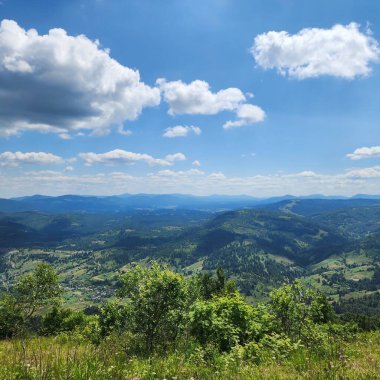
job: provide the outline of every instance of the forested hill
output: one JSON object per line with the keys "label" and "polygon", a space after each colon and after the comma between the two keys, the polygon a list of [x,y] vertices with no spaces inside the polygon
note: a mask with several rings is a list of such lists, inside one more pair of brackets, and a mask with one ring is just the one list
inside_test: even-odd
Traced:
{"label": "forested hill", "polygon": [[289,214],[269,212],[264,210],[247,209],[225,213],[218,216],[205,226],[205,233],[199,242],[198,249],[206,254],[214,251],[234,242],[240,245],[251,246],[253,250],[285,257],[301,265],[321,260],[333,254],[340,253],[347,241],[332,229],[327,229],[307,219]]}
{"label": "forested hill", "polygon": [[363,198],[359,198],[355,197],[348,199],[289,199],[269,204],[261,206],[265,208],[265,209],[273,211],[285,212],[307,217],[316,216],[330,212],[341,210],[356,208],[377,206],[380,207],[380,199],[366,198],[363,195]]}
{"label": "forested hill", "polygon": [[[333,299],[369,296],[380,290],[379,278],[380,224],[380,205],[378,199],[288,199],[236,210],[230,203],[230,211],[216,211],[212,202],[201,209],[181,207],[141,208],[107,211],[102,210],[105,200],[99,200],[99,204],[92,198],[75,199],[71,197],[61,198],[34,197],[34,201],[43,205],[46,210],[57,202],[67,202],[72,205],[82,203],[78,212],[68,206],[67,212],[32,211],[0,212],[0,272],[3,284],[27,270],[36,261],[49,261],[59,273],[66,285],[72,289],[72,302],[92,302],[88,298],[89,288],[98,287],[100,296],[111,285],[118,271],[125,271],[131,263],[143,263],[151,259],[168,263],[171,267],[187,275],[205,271],[213,272],[219,267],[224,267],[227,276],[236,279],[241,290],[253,299],[266,297],[273,287],[300,278],[311,285],[321,289]],[[30,202],[29,198],[9,201],[13,203]],[[96,212],[84,211],[89,204]]]}

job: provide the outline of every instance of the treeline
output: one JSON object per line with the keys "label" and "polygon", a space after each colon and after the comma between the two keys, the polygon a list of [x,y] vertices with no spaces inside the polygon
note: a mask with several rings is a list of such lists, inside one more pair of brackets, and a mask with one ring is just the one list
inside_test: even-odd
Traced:
{"label": "treeline", "polygon": [[307,347],[322,351],[329,348],[332,338],[347,339],[357,330],[357,324],[340,322],[332,307],[324,295],[303,286],[298,280],[271,292],[269,303],[254,306],[247,303],[233,281],[225,279],[223,269],[218,269],[215,276],[205,273],[186,278],[166,267],[154,262],[145,267],[134,266],[120,276],[119,286],[115,291],[114,297],[99,308],[92,308],[91,313],[69,309],[62,303],[62,293],[57,274],[49,264],[39,263],[32,272],[21,276],[13,287],[0,298],[0,339],[23,337],[30,334],[48,336],[56,335],[80,338],[98,345],[107,340],[120,344],[121,350],[129,354],[143,357],[155,354],[163,354],[190,345],[197,345],[203,350],[222,352],[238,351],[240,355],[259,362],[269,357],[282,358],[292,354],[300,347]]}
{"label": "treeline", "polygon": [[356,323],[360,329],[368,331],[373,330],[380,329],[380,293],[374,293],[362,297],[347,299],[348,300],[341,299],[337,302],[333,303],[334,310],[338,313],[341,320],[344,321],[352,321]]}

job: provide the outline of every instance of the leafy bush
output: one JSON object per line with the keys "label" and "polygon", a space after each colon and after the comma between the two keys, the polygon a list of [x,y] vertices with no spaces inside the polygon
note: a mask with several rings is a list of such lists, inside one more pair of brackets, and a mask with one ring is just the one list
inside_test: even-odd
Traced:
{"label": "leafy bush", "polygon": [[238,344],[243,344],[253,338],[259,336],[264,328],[260,320],[262,316],[250,305],[246,303],[239,293],[217,297],[208,301],[200,300],[195,303],[190,314],[190,330],[194,337],[203,345],[210,343],[216,344],[221,351],[226,351]]}
{"label": "leafy bush", "polygon": [[30,327],[38,312],[58,303],[60,298],[61,292],[58,282],[58,277],[55,271],[49,264],[43,263],[38,263],[32,272],[22,275],[11,291],[3,296],[0,300],[0,338],[8,338],[17,335],[23,335]]}
{"label": "leafy bush", "polygon": [[42,319],[41,324],[41,333],[44,335],[54,335],[63,332],[70,332],[84,327],[86,323],[86,317],[82,311],[74,311],[70,309],[64,308],[58,306],[54,306],[51,311],[46,314]]}
{"label": "leafy bush", "polygon": [[108,302],[100,308],[99,323],[100,333],[102,337],[109,335],[114,331],[119,332],[125,328],[128,322],[131,317],[130,312],[127,307],[127,306],[115,300],[108,301]]}
{"label": "leafy bush", "polygon": [[312,290],[302,285],[297,279],[294,283],[286,285],[272,292],[271,295],[270,310],[274,315],[278,325],[278,331],[282,331],[294,340],[302,340],[307,342],[309,338],[307,331],[310,330],[312,325],[324,323],[331,321],[334,317],[334,313],[332,308],[325,296]]}
{"label": "leafy bush", "polygon": [[0,300],[0,339],[11,338],[20,334],[21,334],[24,329],[25,325],[25,318],[19,305],[15,297],[9,294],[5,294]]}
{"label": "leafy bush", "polygon": [[144,268],[137,266],[131,269],[126,273],[121,276],[122,287],[118,291],[119,296],[125,298],[129,306],[130,318],[128,322],[128,327],[131,332],[140,336],[144,341],[147,353],[152,353],[153,349],[158,345],[163,347],[175,341],[178,335],[182,320],[184,319],[186,302],[187,297],[186,292],[185,280],[182,276],[154,262],[150,268]]}

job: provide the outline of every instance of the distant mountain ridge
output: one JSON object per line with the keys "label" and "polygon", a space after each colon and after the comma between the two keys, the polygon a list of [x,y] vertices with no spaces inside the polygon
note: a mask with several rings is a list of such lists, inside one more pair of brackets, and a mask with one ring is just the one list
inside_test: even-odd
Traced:
{"label": "distant mountain ridge", "polygon": [[[357,195],[351,198],[335,196],[313,195],[299,197],[290,195],[266,198],[260,198],[244,195],[233,196],[222,195],[199,196],[183,194],[123,194],[115,196],[90,196],[74,195],[52,196],[37,195],[6,199],[0,199],[0,212],[18,212],[31,211],[55,213],[80,212],[100,213],[105,212],[126,212],[137,209],[163,209],[167,208],[190,209],[213,211],[232,210],[250,207],[264,207],[270,210],[281,211],[289,211],[303,216],[307,211],[307,215],[320,212],[320,209],[331,210],[343,207],[350,207],[368,205],[380,203],[380,196],[374,195]],[[291,201],[295,201],[295,205],[291,206]]]}

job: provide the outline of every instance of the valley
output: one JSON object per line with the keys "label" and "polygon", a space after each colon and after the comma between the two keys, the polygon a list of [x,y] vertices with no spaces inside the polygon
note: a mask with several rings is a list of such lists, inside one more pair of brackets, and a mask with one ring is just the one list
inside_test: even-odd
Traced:
{"label": "valley", "polygon": [[10,209],[8,204],[26,201],[2,202],[0,218],[0,286],[4,290],[20,275],[31,270],[36,262],[45,261],[55,268],[65,289],[66,301],[77,309],[100,304],[109,297],[117,283],[118,275],[128,269],[131,264],[143,264],[151,260],[167,263],[170,267],[186,276],[204,272],[214,273],[219,266],[224,269],[226,276],[236,281],[241,292],[253,303],[266,300],[272,289],[299,278],[306,284],[323,292],[336,306],[349,304],[353,298],[367,305],[380,291],[380,200],[358,198],[346,199],[289,199],[261,201],[253,206],[254,201],[248,198],[238,204],[235,198],[209,199],[209,203],[184,196],[178,201],[178,196],[165,196],[167,208],[160,208],[155,197],[137,196],[138,204],[124,200],[120,213],[109,209],[116,201],[112,199],[100,201],[99,210],[94,203],[89,212],[86,197],[65,198],[69,212],[61,213],[62,199],[33,197],[33,210]]}

